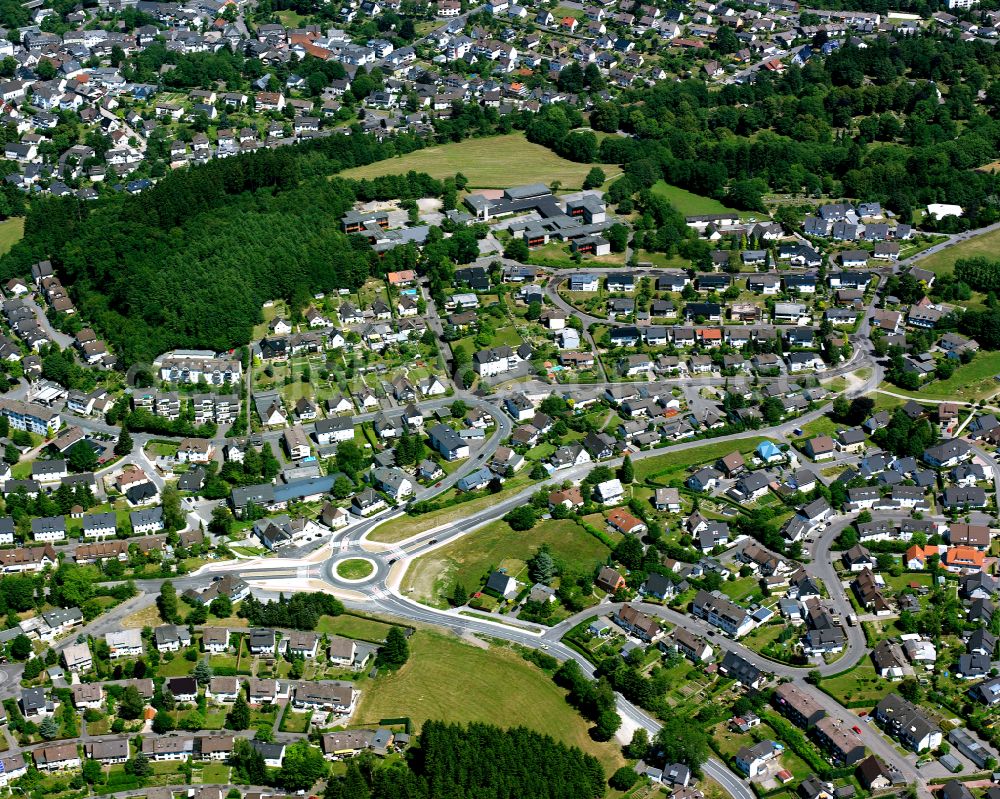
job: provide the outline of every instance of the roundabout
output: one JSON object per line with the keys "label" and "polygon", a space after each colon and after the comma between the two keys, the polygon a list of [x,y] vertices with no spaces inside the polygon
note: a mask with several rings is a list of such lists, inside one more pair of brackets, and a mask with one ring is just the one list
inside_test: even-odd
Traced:
{"label": "roundabout", "polygon": [[333,571],[340,580],[346,583],[361,583],[368,582],[377,569],[377,565],[374,560],[366,557],[350,557],[333,563]]}

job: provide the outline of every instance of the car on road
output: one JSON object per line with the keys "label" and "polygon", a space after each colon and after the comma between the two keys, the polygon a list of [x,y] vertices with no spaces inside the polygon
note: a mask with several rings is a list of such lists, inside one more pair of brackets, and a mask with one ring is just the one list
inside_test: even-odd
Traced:
{"label": "car on road", "polygon": [[856,725],[852,726],[852,729],[856,734],[861,735],[862,732],[860,727]]}
{"label": "car on road", "polygon": [[436,544],[438,541],[439,540],[435,538],[433,539],[432,539],[427,543],[432,544]]}
{"label": "car on road", "polygon": [[442,483],[441,481],[440,481],[435,484],[435,487],[441,487]]}

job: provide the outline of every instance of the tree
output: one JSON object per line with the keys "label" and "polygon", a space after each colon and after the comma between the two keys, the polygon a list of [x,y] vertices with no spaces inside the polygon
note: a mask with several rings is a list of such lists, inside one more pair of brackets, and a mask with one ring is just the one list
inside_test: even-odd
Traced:
{"label": "tree", "polygon": [[642,543],[639,538],[633,535],[625,535],[621,541],[617,544],[612,553],[614,559],[630,570],[634,570],[640,568],[642,564],[644,553],[644,549]]}
{"label": "tree", "polygon": [[638,760],[645,758],[649,751],[650,745],[648,731],[642,727],[638,727],[634,732],[631,740],[626,749],[626,753],[629,758]]}
{"label": "tree", "polygon": [[525,238],[511,238],[506,244],[504,248],[504,256],[509,259],[514,261],[523,262],[527,260],[529,256],[529,248]]}
{"label": "tree", "polygon": [[243,782],[254,785],[261,785],[266,783],[267,777],[266,766],[262,755],[252,745],[249,740],[238,738],[235,742],[231,761]]}
{"label": "tree", "polygon": [[457,607],[464,605],[468,598],[468,592],[464,584],[460,580],[454,584],[449,601],[452,606]]}
{"label": "tree", "polygon": [[621,725],[621,718],[617,711],[613,707],[604,710],[599,713],[596,721],[595,727],[592,733],[594,738],[599,741],[608,741],[613,737]]}
{"label": "tree", "polygon": [[78,473],[91,472],[95,470],[98,464],[98,458],[96,452],[90,444],[84,441],[79,441],[70,448],[68,455],[68,464],[73,471]]}
{"label": "tree", "polygon": [[244,698],[241,693],[235,701],[230,711],[227,716],[226,725],[230,729],[238,731],[245,730],[250,727],[251,717],[250,707]]}
{"label": "tree", "polygon": [[502,519],[515,531],[524,531],[532,529],[538,521],[538,517],[534,508],[529,505],[523,505],[508,512]]}
{"label": "tree", "polygon": [[115,456],[123,457],[131,453],[134,446],[133,440],[127,428],[123,425],[122,430],[116,443],[114,449]]}
{"label": "tree", "polygon": [[352,477],[362,470],[365,464],[366,459],[360,447],[353,441],[345,441],[338,444],[336,451],[336,465],[339,470]]}
{"label": "tree", "polygon": [[174,722],[172,717],[165,711],[158,711],[153,719],[152,730],[158,734],[164,734],[174,729]]}
{"label": "tree", "polygon": [[47,740],[53,740],[59,732],[59,725],[54,716],[46,716],[39,725],[39,732],[42,737]]}
{"label": "tree", "polygon": [[450,408],[450,412],[453,419],[464,419],[468,411],[468,405],[463,400],[459,399],[454,401]]}
{"label": "tree", "polygon": [[283,764],[277,780],[281,787],[292,792],[309,790],[318,781],[326,775],[327,769],[327,764],[321,752],[315,747],[305,741],[298,741],[286,748]]}
{"label": "tree", "polygon": [[218,618],[226,618],[232,615],[233,608],[231,599],[223,594],[221,594],[210,602],[209,608],[210,612]]}
{"label": "tree", "polygon": [[537,551],[528,561],[527,565],[529,576],[534,582],[541,583],[547,583],[556,575],[556,564],[547,545],[543,545]]}
{"label": "tree", "polygon": [[635,473],[631,458],[629,455],[625,455],[622,465],[618,471],[618,475],[621,483],[626,484],[631,484],[635,478]]}
{"label": "tree", "polygon": [[588,190],[598,188],[603,185],[606,180],[606,174],[602,168],[594,166],[588,173],[584,180],[582,188]]}
{"label": "tree", "polygon": [[127,761],[125,765],[125,772],[138,777],[145,777],[150,775],[153,771],[147,756],[140,751],[135,757]]}
{"label": "tree", "polygon": [[117,711],[117,715],[122,718],[128,720],[134,720],[140,718],[145,708],[145,702],[135,686],[128,686],[123,693],[121,698],[118,703]]}
{"label": "tree", "polygon": [[12,465],[17,463],[20,458],[20,451],[16,445],[12,443],[5,444],[4,453],[4,459],[7,463]]}
{"label": "tree", "polygon": [[23,661],[30,657],[33,651],[31,640],[25,634],[20,634],[11,641],[10,648],[11,657],[19,661]]}
{"label": "tree", "polygon": [[175,484],[168,484],[162,491],[163,522],[166,532],[172,532],[180,530],[185,526],[185,517],[181,505],[181,499],[180,494]]}
{"label": "tree", "polygon": [[176,590],[171,580],[166,580],[162,583],[160,594],[157,601],[160,618],[167,623],[178,623],[180,620]]}
{"label": "tree", "polygon": [[371,792],[355,759],[351,759],[348,763],[345,774],[339,779],[329,781],[323,799],[370,799]]}
{"label": "tree", "polygon": [[201,659],[195,666],[191,673],[200,685],[204,685],[208,683],[212,676],[212,669],[207,659]]}
{"label": "tree", "polygon": [[833,413],[836,418],[842,421],[846,421],[850,413],[850,402],[845,395],[841,394],[835,398],[833,405]]}
{"label": "tree", "polygon": [[763,401],[760,407],[761,414],[768,425],[774,425],[781,421],[784,414],[784,408],[781,400],[775,397],[769,397]]}
{"label": "tree", "polygon": [[709,749],[706,733],[700,726],[691,724],[689,720],[677,716],[666,719],[654,740],[668,763],[675,762],[685,763],[691,768],[697,770],[709,758]]}
{"label": "tree", "polygon": [[607,229],[604,233],[605,238],[607,239],[613,252],[625,252],[628,242],[629,230],[624,224],[616,222]]}
{"label": "tree", "polygon": [[378,654],[377,661],[379,665],[392,670],[396,670],[406,663],[409,657],[409,648],[407,639],[401,628],[393,626],[387,635],[384,643]]}
{"label": "tree", "polygon": [[90,785],[94,785],[100,781],[103,773],[101,765],[98,761],[89,758],[84,761],[82,771],[82,775],[85,782]]}
{"label": "tree", "polygon": [[332,492],[335,497],[339,499],[345,499],[353,494],[354,490],[354,485],[350,479],[344,475],[338,475],[335,480],[332,488]]}
{"label": "tree", "polygon": [[634,786],[638,780],[639,776],[635,769],[629,766],[622,766],[616,770],[609,780],[611,787],[620,791],[627,791]]}

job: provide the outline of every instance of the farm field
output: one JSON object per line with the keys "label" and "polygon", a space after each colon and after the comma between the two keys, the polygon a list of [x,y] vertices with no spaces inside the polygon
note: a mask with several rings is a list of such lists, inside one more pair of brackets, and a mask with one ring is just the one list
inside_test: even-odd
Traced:
{"label": "farm field", "polygon": [[478,721],[512,727],[522,725],[581,749],[599,758],[609,776],[623,762],[615,742],[603,744],[592,741],[588,733],[588,723],[566,702],[563,690],[556,686],[548,676],[513,652],[502,648],[484,648],[467,644],[453,637],[422,630],[410,637],[410,660],[397,672],[378,677],[370,690],[363,692],[356,718],[359,723],[377,723],[380,719],[407,716],[413,720],[415,733],[427,718],[456,722]]}
{"label": "farm field", "polygon": [[461,538],[456,542],[416,559],[407,571],[402,587],[405,594],[415,599],[441,605],[456,583],[461,583],[469,591],[474,591],[480,584],[481,578],[492,569],[505,568],[508,574],[521,582],[528,581],[525,563],[541,545],[548,544],[556,560],[564,563],[572,572],[589,571],[607,558],[608,548],[572,520],[554,520],[542,522],[528,533],[515,532],[503,520],[497,520]]}
{"label": "farm field", "polygon": [[667,200],[683,215],[697,215],[720,214],[730,212],[738,213],[742,216],[747,216],[749,212],[738,212],[725,206],[724,204],[717,200],[690,192],[684,189],[668,184],[664,180],[659,180],[650,188],[653,193]]}
{"label": "farm field", "polygon": [[[425,172],[438,180],[460,172],[468,178],[470,188],[503,188],[526,183],[560,181],[564,190],[580,189],[584,179],[594,164],[575,163],[560,157],[547,148],[527,141],[522,134],[510,134],[502,136],[476,139],[424,149],[396,158],[343,171],[340,176],[355,179],[367,179],[390,174],[403,174],[409,171]],[[620,168],[614,165],[600,165],[609,180],[622,173]]]}

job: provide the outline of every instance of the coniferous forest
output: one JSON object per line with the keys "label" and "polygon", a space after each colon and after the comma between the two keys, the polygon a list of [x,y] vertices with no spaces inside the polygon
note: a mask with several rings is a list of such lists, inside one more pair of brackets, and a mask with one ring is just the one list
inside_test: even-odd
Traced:
{"label": "coniferous forest", "polygon": [[385,766],[366,774],[352,761],[345,776],[331,780],[325,794],[325,799],[468,799],[592,799],[605,793],[605,773],[596,758],[526,728],[504,730],[492,725],[476,723],[467,726],[427,720],[422,726],[418,746],[409,752],[407,763]]}

